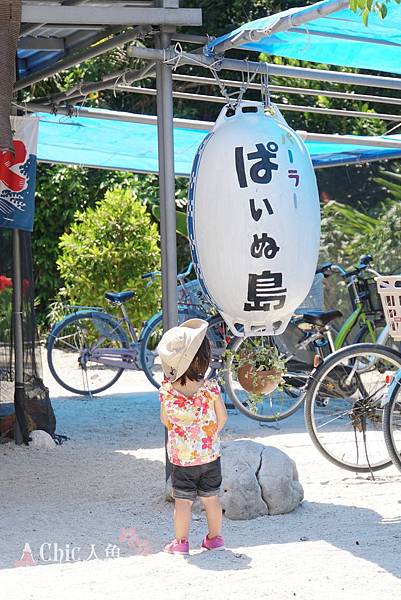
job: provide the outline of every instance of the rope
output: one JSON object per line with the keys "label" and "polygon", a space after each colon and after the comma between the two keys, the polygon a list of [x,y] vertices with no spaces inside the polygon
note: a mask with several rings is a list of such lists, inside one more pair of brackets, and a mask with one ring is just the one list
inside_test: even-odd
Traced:
{"label": "rope", "polygon": [[[177,42],[174,47],[175,56],[168,58],[167,55],[168,48],[163,49],[163,60],[164,64],[170,64],[175,72],[184,57],[187,63],[191,63],[200,66],[209,68],[209,69],[217,84],[220,90],[221,95],[226,99],[227,103],[231,108],[235,109],[241,102],[250,85],[258,74],[263,63],[262,62],[251,76],[249,66],[249,62],[245,60],[247,66],[246,79],[244,81],[244,74],[242,71],[242,83],[239,89],[232,92],[228,92],[227,88],[222,82],[218,74],[221,68],[223,57],[217,57],[211,65],[206,65],[201,61],[189,55],[183,51],[181,44]],[[261,92],[266,96],[267,107],[270,107],[270,93],[268,89],[268,66],[265,62],[266,66],[266,73],[265,92]]]}
{"label": "rope", "polygon": [[271,104],[269,85],[269,79],[268,64],[266,63],[265,62],[266,72],[261,74],[261,89],[263,102],[266,110],[270,108]]}

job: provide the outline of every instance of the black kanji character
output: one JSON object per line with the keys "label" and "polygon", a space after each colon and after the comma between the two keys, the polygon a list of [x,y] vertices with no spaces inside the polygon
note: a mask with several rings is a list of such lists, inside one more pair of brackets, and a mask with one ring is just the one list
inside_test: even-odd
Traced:
{"label": "black kanji character", "polygon": [[261,258],[264,253],[265,258],[270,259],[274,258],[280,249],[277,245],[276,241],[272,238],[267,235],[267,233],[263,233],[259,236],[255,233],[253,237],[253,242],[251,246],[251,256],[255,258]]}
{"label": "black kanji character", "polygon": [[[262,208],[256,209],[255,205],[255,201],[252,197],[249,201],[250,202],[250,206],[251,214],[253,218],[255,221],[259,221],[263,213],[263,212]],[[266,208],[269,215],[273,215],[273,210],[268,199],[264,198],[262,200],[265,205]]]}
{"label": "black kanji character", "polygon": [[282,287],[282,273],[276,273],[266,270],[260,274],[248,274],[248,292],[247,297],[248,301],[244,305],[244,310],[248,312],[251,311],[264,311],[277,310],[283,307],[285,302],[287,289]]}

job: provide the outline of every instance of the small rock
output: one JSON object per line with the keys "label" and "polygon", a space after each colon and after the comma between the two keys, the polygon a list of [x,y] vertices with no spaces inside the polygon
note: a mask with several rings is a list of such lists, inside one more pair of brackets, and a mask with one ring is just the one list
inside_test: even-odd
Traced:
{"label": "small rock", "polygon": [[56,447],[56,443],[52,437],[46,431],[42,430],[34,430],[29,434],[32,440],[29,445],[35,448],[46,449],[52,449]]}

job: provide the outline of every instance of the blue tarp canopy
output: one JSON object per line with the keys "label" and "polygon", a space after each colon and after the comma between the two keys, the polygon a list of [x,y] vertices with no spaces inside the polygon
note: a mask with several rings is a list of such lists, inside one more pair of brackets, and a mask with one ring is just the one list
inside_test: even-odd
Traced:
{"label": "blue tarp canopy", "polygon": [[[38,160],[42,161],[139,172],[158,173],[157,142],[157,123],[137,123],[113,120],[96,119],[89,117],[66,117],[40,113],[38,152]],[[334,143],[305,142],[316,168],[395,158],[401,157],[401,148],[396,149]],[[208,132],[203,129],[176,126],[174,130],[175,160],[175,175],[189,176],[196,150]],[[103,111],[108,117],[112,117],[112,111]],[[395,136],[391,138],[401,142],[401,135]]]}
{"label": "blue tarp canopy", "polygon": [[[363,24],[361,16],[348,9],[341,10],[282,32],[263,37],[258,41],[244,41],[238,47],[268,54],[325,64],[350,67],[401,74],[401,6],[393,2],[387,5],[388,14],[384,20],[376,14],[369,14],[368,27]],[[257,32],[274,26],[280,16],[291,14],[295,15],[306,9],[302,7],[293,9],[250,22],[231,32],[212,41],[206,48],[207,53],[212,52],[222,41],[233,40],[242,32],[251,31]]]}

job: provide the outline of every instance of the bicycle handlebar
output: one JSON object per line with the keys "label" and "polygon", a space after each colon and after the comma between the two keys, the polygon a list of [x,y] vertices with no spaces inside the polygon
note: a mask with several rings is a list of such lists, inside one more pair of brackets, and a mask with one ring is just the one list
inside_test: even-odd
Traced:
{"label": "bicycle handlebar", "polygon": [[186,270],[182,272],[177,275],[177,279],[181,279],[185,278],[189,276],[193,268],[193,264],[194,263],[190,262]]}
{"label": "bicycle handlebar", "polygon": [[[182,272],[177,275],[177,280],[181,280],[187,278],[190,274],[193,268],[193,264],[191,261],[185,271]],[[154,271],[142,274],[142,279],[153,279],[158,276],[161,276],[161,271],[157,270],[159,271]]]}
{"label": "bicycle handlebar", "polygon": [[151,272],[150,272],[142,274],[142,279],[154,278],[156,276],[161,276],[161,272],[159,271],[153,271]]}
{"label": "bicycle handlebar", "polygon": [[367,270],[373,273],[377,276],[380,274],[373,269],[368,267],[369,263],[374,259],[369,255],[365,255],[360,258],[359,264],[354,269],[350,271],[346,271],[341,265],[330,263],[324,263],[318,267],[315,274],[321,273],[327,278],[334,272],[338,272],[343,278],[349,279],[354,276],[358,276],[362,271]]}

